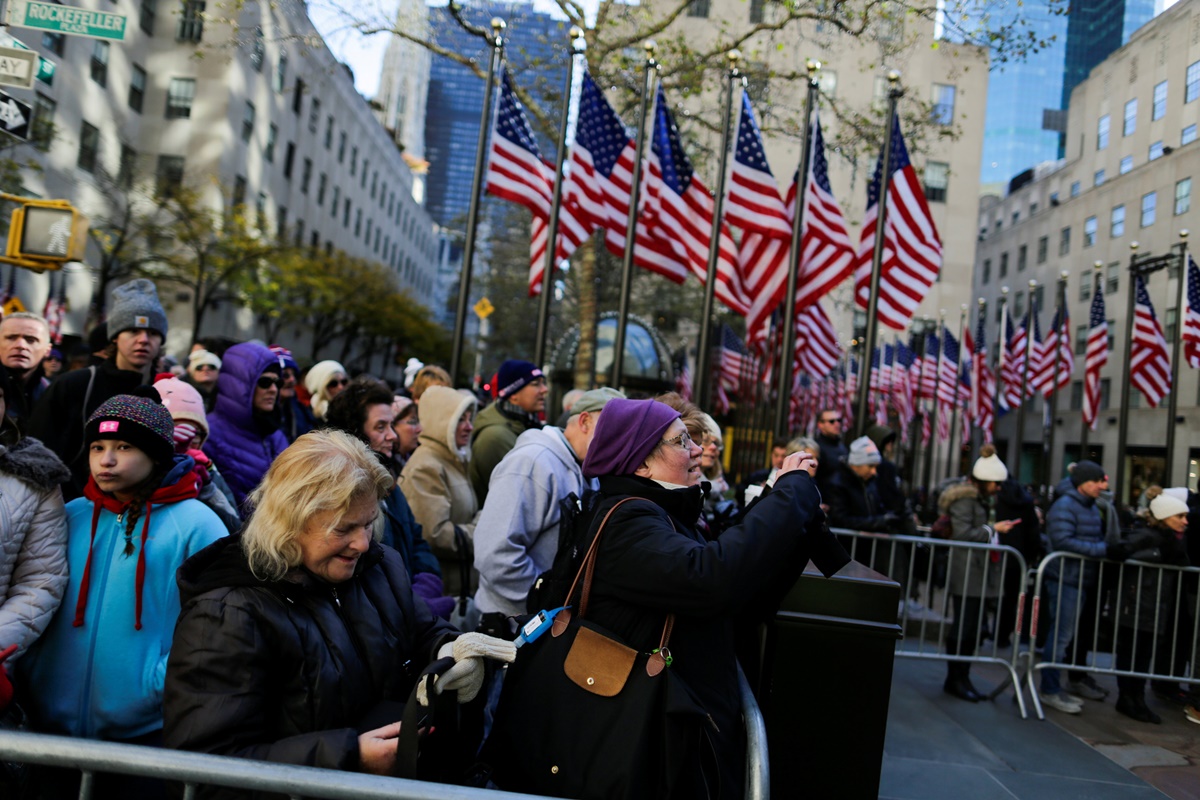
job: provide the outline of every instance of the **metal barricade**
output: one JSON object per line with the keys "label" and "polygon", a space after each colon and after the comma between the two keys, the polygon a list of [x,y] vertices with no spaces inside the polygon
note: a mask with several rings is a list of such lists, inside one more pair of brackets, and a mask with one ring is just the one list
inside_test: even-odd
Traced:
{"label": "metal barricade", "polygon": [[[832,530],[841,540],[853,559],[901,583],[904,599],[897,613],[906,637],[897,644],[897,657],[998,665],[1008,672],[1007,678],[988,695],[991,700],[1012,686],[1022,718],[1028,717],[1022,686],[1021,666],[1027,655],[1019,648],[1023,624],[1028,570],[1023,554],[1010,546],[854,531],[836,528]],[[917,586],[925,586],[926,603],[922,606],[911,601]],[[943,588],[936,587],[940,564],[946,564],[947,574]],[[998,630],[1001,619],[1015,619],[1011,630]],[[1001,646],[1005,638],[1011,639],[1008,646]]]}
{"label": "metal barricade", "polygon": [[[336,800],[502,800],[506,798],[533,800],[539,796],[450,785],[150,747],[14,731],[0,730],[0,761],[34,764],[81,771],[80,800],[92,799],[95,773],[114,773],[149,777],[185,784],[183,800],[193,800],[198,786],[206,785],[300,797]],[[739,667],[739,688],[746,727],[746,800],[769,800],[769,764],[764,720],[747,682]]]}
{"label": "metal barricade", "polygon": [[1039,719],[1045,718],[1034,676],[1047,669],[1200,684],[1200,672],[1197,668],[1200,644],[1200,568],[1127,561],[1122,563],[1057,551],[1043,559],[1036,571],[1032,634],[1036,642],[1039,629],[1049,618],[1043,657],[1028,670],[1028,684]]}

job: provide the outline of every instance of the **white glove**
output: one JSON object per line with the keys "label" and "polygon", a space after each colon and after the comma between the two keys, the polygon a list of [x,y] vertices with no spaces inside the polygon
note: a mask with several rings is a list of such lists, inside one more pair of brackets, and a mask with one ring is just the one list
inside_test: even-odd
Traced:
{"label": "white glove", "polygon": [[456,691],[459,703],[466,703],[476,698],[482,687],[485,672],[483,657],[510,663],[516,658],[516,647],[512,642],[475,632],[460,635],[454,642],[445,643],[439,650],[438,659],[453,657],[456,663],[439,679],[434,676],[426,676],[417,687],[417,699],[421,705],[428,706],[428,677],[435,677],[434,691],[439,694],[446,690]]}

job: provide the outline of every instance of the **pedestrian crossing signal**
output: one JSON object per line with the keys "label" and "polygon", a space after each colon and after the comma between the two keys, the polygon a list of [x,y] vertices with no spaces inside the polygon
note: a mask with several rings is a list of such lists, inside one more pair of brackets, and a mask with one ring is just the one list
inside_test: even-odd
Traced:
{"label": "pedestrian crossing signal", "polygon": [[8,197],[20,203],[11,216],[5,261],[37,270],[57,269],[67,262],[84,260],[89,224],[88,219],[66,201]]}

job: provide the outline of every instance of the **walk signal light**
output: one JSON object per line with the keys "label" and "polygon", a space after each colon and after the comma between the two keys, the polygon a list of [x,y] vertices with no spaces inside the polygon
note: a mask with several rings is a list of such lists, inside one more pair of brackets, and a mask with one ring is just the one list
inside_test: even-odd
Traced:
{"label": "walk signal light", "polygon": [[66,262],[84,260],[89,224],[88,219],[66,201],[20,198],[20,203],[13,213],[10,223],[6,257],[17,262],[31,262],[23,265],[39,269],[58,269]]}

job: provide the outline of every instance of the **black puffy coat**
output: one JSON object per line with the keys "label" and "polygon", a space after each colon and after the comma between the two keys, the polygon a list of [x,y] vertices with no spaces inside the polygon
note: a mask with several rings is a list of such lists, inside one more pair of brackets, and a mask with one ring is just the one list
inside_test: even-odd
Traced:
{"label": "black puffy coat", "polygon": [[[328,584],[299,567],[282,581],[262,582],[251,573],[238,536],[223,538],[186,561],[178,572],[182,608],[168,663],[164,699],[165,745],[177,749],[342,770],[359,768],[358,736],[364,719],[382,703],[407,701],[416,674],[435,657],[439,646],[457,633],[448,623],[432,616],[424,602],[413,597],[407,570],[398,552],[374,543],[360,561],[355,577],[341,584]],[[239,793],[211,788],[201,793],[208,797],[236,797]]]}
{"label": "black puffy coat", "polygon": [[675,612],[676,618],[670,641],[674,670],[716,722],[715,747],[721,773],[721,797],[729,800],[743,796],[744,751],[734,643],[735,627],[753,626],[774,609],[811,558],[827,576],[848,563],[849,557],[821,521],[820,496],[807,472],[786,473],[750,510],[741,521],[710,542],[696,528],[704,497],[699,486],[670,490],[651,480],[633,476],[600,477],[601,500],[594,513],[600,517],[622,498],[635,495],[651,502],[626,503],[612,515],[599,546],[587,618],[618,635],[630,646],[646,653],[658,646],[666,613]]}
{"label": "black puffy coat", "polygon": [[875,478],[864,483],[847,464],[840,464],[833,472],[828,482],[822,490],[823,499],[829,506],[829,522],[833,527],[872,532],[896,532],[891,529],[898,519],[889,520],[886,515],[890,509],[885,508],[878,494]]}
{"label": "black puffy coat", "polygon": [[[1120,625],[1142,631],[1166,634],[1175,625],[1174,610],[1180,573],[1174,570],[1162,570],[1156,567],[1144,568],[1132,563],[1126,563],[1121,566],[1122,574],[1120,582],[1119,617]],[[1129,555],[1129,560],[1149,564],[1185,567],[1189,565],[1184,537],[1176,534],[1166,526],[1148,525],[1140,522],[1128,534],[1130,540],[1140,542],[1138,549]]]}

